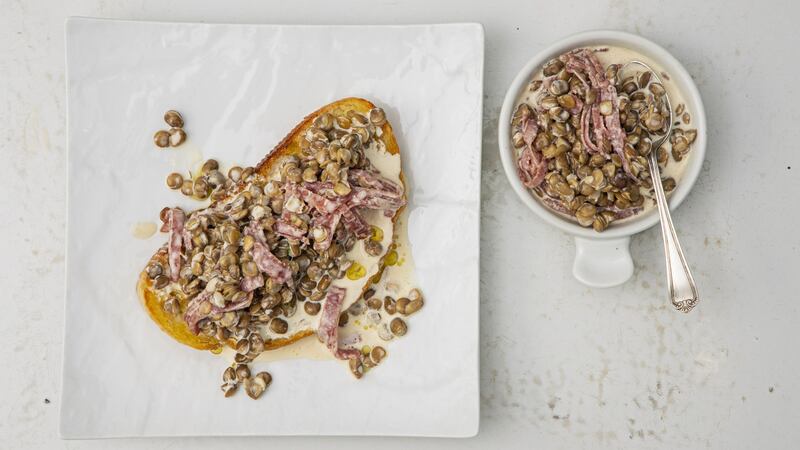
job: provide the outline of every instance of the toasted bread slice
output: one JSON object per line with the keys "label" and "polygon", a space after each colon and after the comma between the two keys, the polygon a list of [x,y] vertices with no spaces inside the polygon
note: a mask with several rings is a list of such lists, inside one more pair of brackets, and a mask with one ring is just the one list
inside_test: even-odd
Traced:
{"label": "toasted bread slice", "polygon": [[[220,351],[224,345],[234,346],[233,339],[221,343],[216,337],[193,333],[182,317],[189,301],[179,289],[173,291],[180,304],[180,314],[166,312],[162,303],[167,299],[155,289],[153,281],[144,269],[140,274],[137,289],[140,298],[146,310],[154,322],[166,333],[179,342],[199,350]],[[344,115],[351,110],[365,115],[376,106],[362,98],[345,98],[326,105],[304,118],[254,169],[268,179],[279,169],[283,160],[288,157],[302,155],[301,143],[315,118],[325,113],[330,113],[336,116]],[[366,290],[371,283],[379,280],[385,267],[384,260],[387,253],[393,246],[394,226],[401,213],[402,207],[391,218],[391,229],[382,229],[386,236],[385,244],[377,262],[369,265],[366,276],[348,286],[356,298]],[[307,321],[301,317],[299,321],[295,321],[285,335],[265,339],[265,349],[270,350],[285,346],[315,333],[317,322],[310,315]],[[380,128],[380,151],[396,157],[397,179],[405,191],[405,181],[399,165],[399,149],[391,126],[387,120]],[[159,263],[163,266],[168,265],[166,244],[152,256],[150,261]],[[240,191],[246,186],[240,182],[235,193]],[[304,314],[302,308],[298,308],[298,314]]]}

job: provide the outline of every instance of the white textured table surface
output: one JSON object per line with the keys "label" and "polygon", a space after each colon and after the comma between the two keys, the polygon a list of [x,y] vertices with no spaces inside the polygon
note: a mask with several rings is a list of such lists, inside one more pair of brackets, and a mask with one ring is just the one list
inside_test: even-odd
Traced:
{"label": "white textured table surface", "polygon": [[[800,439],[800,417],[798,298],[791,279],[800,275],[800,233],[796,233],[800,184],[800,90],[796,81],[799,6],[792,2],[651,2],[617,0],[609,2],[473,2],[404,2],[373,0],[349,2],[145,1],[117,2],[87,1],[0,0],[0,154],[6,170],[0,182],[0,203],[3,258],[0,269],[4,323],[0,328],[0,440],[2,448],[208,448],[321,447],[376,448],[438,447],[637,448],[792,448]],[[56,428],[59,404],[64,273],[65,149],[63,21],[70,15],[156,20],[268,23],[394,23],[478,21],[486,26],[486,60],[482,240],[482,422],[479,437],[466,441],[369,438],[175,439],[104,441],[59,441]],[[637,267],[633,280],[618,289],[592,290],[579,285],[569,274],[574,248],[570,238],[543,224],[516,199],[502,172],[496,150],[496,120],[506,86],[524,62],[546,44],[566,34],[592,28],[616,28],[640,33],[666,47],[689,69],[704,96],[709,122],[709,146],[702,176],[675,218],[704,299],[690,316],[678,315],[665,305],[661,250],[657,228],[634,237],[632,248]]]}

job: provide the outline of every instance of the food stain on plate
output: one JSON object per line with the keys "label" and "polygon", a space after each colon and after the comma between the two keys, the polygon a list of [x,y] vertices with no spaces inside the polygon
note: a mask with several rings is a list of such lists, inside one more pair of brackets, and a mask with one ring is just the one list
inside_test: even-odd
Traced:
{"label": "food stain on plate", "polygon": [[131,233],[135,238],[145,240],[143,239],[148,239],[154,235],[157,230],[157,226],[154,222],[148,221],[143,222],[135,222],[131,229]]}

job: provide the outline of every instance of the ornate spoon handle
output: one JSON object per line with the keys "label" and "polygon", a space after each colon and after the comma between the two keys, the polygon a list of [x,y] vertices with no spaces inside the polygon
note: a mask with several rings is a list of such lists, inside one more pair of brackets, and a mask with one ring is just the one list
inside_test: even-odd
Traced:
{"label": "ornate spoon handle", "polygon": [[657,202],[664,245],[664,250],[666,261],[666,268],[670,300],[674,307],[680,311],[687,313],[698,303],[699,297],[697,289],[673,225],[666,196],[662,184],[657,159],[657,151],[653,151],[648,159],[652,182]]}

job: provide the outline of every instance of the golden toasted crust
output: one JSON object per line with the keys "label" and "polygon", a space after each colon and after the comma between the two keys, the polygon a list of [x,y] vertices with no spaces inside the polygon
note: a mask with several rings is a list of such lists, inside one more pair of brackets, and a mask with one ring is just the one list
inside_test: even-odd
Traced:
{"label": "golden toasted crust", "polygon": [[[166,333],[179,342],[200,350],[213,350],[221,348],[220,342],[215,338],[202,335],[196,335],[190,331],[185,321],[164,311],[161,301],[155,291],[152,281],[144,270],[140,275],[137,285],[137,291],[144,307],[154,322]],[[167,266],[167,253],[166,248],[162,246],[150,260]],[[178,296],[183,311],[187,302],[184,296]]]}
{"label": "golden toasted crust", "polygon": [[[230,340],[222,344],[217,338],[192,333],[183,319],[181,315],[173,315],[164,311],[161,300],[154,289],[153,282],[144,269],[138,278],[137,289],[140,299],[151,318],[163,331],[179,342],[196,349],[218,351],[225,345],[233,347],[234,342]],[[255,168],[258,173],[266,176],[279,167],[278,162],[288,156],[301,154],[300,142],[304,139],[306,131],[311,127],[313,119],[324,112],[340,115],[352,110],[365,114],[376,106],[365,99],[351,97],[342,99],[326,105],[305,117]],[[285,338],[270,340],[264,343],[267,350],[273,350],[290,344],[300,339],[314,334],[314,329],[302,329]],[[381,138],[387,152],[394,155],[399,154],[399,149],[391,126],[388,121],[381,127],[383,132]],[[165,266],[168,264],[166,247],[162,247],[151,257],[150,262],[157,262]],[[379,280],[384,269],[382,258],[379,271],[363,284],[362,293],[367,289],[371,283]],[[183,311],[188,301],[183,295],[177,295]],[[401,207],[391,220],[395,224],[402,211]],[[401,170],[400,179],[405,189],[405,180]],[[239,184],[240,190],[244,184]]]}

